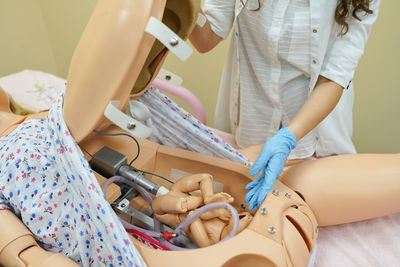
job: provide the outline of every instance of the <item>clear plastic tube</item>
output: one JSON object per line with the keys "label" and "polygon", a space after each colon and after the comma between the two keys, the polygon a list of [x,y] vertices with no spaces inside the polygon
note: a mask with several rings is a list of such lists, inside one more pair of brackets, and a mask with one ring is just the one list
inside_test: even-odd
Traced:
{"label": "clear plastic tube", "polygon": [[[188,226],[196,219],[204,213],[214,209],[223,208],[227,208],[231,213],[234,220],[234,223],[233,228],[229,234],[224,238],[218,242],[216,243],[219,243],[227,240],[235,235],[237,231],[239,222],[239,217],[238,213],[235,208],[231,205],[227,203],[221,202],[217,202],[215,203],[211,203],[204,206],[196,210],[190,215],[175,229],[174,233],[175,233],[179,234],[182,230]],[[185,248],[180,247],[176,246],[165,240],[159,240],[161,243],[167,247],[172,250],[185,250]]]}
{"label": "clear plastic tube", "polygon": [[[227,203],[221,202],[217,202],[208,204],[196,210],[191,214],[175,229],[174,233],[178,234],[185,228],[190,225],[193,221],[199,217],[204,213],[214,209],[223,208],[227,208],[230,212],[234,221],[233,229],[231,231],[227,236],[218,242],[222,242],[232,237],[236,234],[238,227],[239,221],[239,217],[238,213],[235,208],[231,205]],[[125,228],[130,229],[141,231],[146,234],[153,237],[158,239],[161,243],[172,250],[185,250],[185,248],[179,247],[172,244],[164,239],[163,235],[160,231],[160,223],[156,216],[153,216],[154,222],[154,232],[131,224],[120,218],[119,218],[121,222]],[[133,182],[123,177],[119,176],[114,176],[110,178],[103,184],[102,189],[103,193],[105,194],[107,187],[112,183],[117,182],[124,183],[130,185],[138,191],[146,200],[151,206],[153,201],[153,200],[149,193],[144,189]]]}
{"label": "clear plastic tube", "polygon": [[239,217],[238,213],[235,208],[231,205],[227,203],[221,202],[214,202],[216,203],[211,203],[197,209],[191,214],[175,229],[174,233],[179,233],[185,228],[188,226],[196,219],[204,213],[214,209],[223,208],[227,208],[230,212],[234,221],[234,223],[232,231],[223,239],[218,242],[224,241],[232,237],[236,234],[238,227],[239,221]]}

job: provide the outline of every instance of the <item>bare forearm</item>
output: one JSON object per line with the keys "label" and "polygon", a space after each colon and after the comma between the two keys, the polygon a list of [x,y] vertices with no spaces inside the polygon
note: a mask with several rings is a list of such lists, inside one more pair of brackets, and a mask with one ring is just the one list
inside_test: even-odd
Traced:
{"label": "bare forearm", "polygon": [[[204,53],[209,51],[215,47],[222,39],[221,37],[214,33],[208,20],[207,19],[206,23],[202,26],[196,25],[191,34],[189,37],[189,39],[193,45],[200,53]],[[204,15],[203,11],[202,14]]]}
{"label": "bare forearm", "polygon": [[[320,76],[313,92],[295,117],[287,127],[296,137],[297,141],[303,137],[320,123],[334,108],[340,99],[343,89],[341,86],[332,81]],[[264,144],[257,144],[259,145],[251,146],[244,148],[238,150],[249,159],[254,161],[260,153]]]}
{"label": "bare forearm", "polygon": [[343,88],[336,83],[321,76],[320,76],[314,89],[312,93],[299,112],[287,127],[296,137],[298,141],[319,124],[334,108],[338,102],[342,94]]}

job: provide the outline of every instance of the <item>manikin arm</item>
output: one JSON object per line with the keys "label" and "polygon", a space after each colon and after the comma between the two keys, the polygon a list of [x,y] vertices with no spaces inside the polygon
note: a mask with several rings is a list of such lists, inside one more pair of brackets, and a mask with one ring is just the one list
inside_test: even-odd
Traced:
{"label": "manikin arm", "polygon": [[78,143],[86,137],[94,129],[100,129],[109,123],[102,114],[111,100],[119,101],[119,108],[122,109],[127,102],[132,89],[149,52],[154,42],[154,37],[144,32],[150,16],[161,20],[166,0],[155,1],[137,0],[133,1],[129,0],[100,0],[97,5],[81,39],[74,52],[71,62],[67,79],[68,83],[64,100],[64,108],[63,112],[65,121],[73,137]]}

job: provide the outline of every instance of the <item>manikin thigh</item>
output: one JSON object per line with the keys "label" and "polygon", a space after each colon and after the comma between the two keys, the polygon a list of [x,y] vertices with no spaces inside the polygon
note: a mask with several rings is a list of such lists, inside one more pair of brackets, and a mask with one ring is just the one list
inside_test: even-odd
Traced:
{"label": "manikin thigh", "polygon": [[318,221],[319,225],[323,226],[339,224],[363,220],[386,215],[400,211],[400,207],[398,204],[400,200],[400,154],[353,154],[328,157],[299,164],[285,171],[280,178],[282,182],[300,194],[311,208],[315,214]]}

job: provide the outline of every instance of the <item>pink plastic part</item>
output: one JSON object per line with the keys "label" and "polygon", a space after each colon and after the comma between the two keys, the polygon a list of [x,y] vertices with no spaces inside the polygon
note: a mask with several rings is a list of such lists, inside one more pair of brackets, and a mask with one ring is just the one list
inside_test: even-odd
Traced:
{"label": "pink plastic part", "polygon": [[152,85],[156,88],[160,90],[178,97],[182,98],[191,108],[193,112],[195,117],[201,122],[206,125],[206,116],[204,108],[202,104],[198,98],[192,92],[185,88],[184,87],[176,86],[166,81],[156,78],[154,80]]}
{"label": "pink plastic part", "polygon": [[127,232],[131,234],[135,238],[141,242],[155,249],[162,250],[172,250],[167,247],[154,238],[144,233],[137,230],[130,229],[126,229]]}

